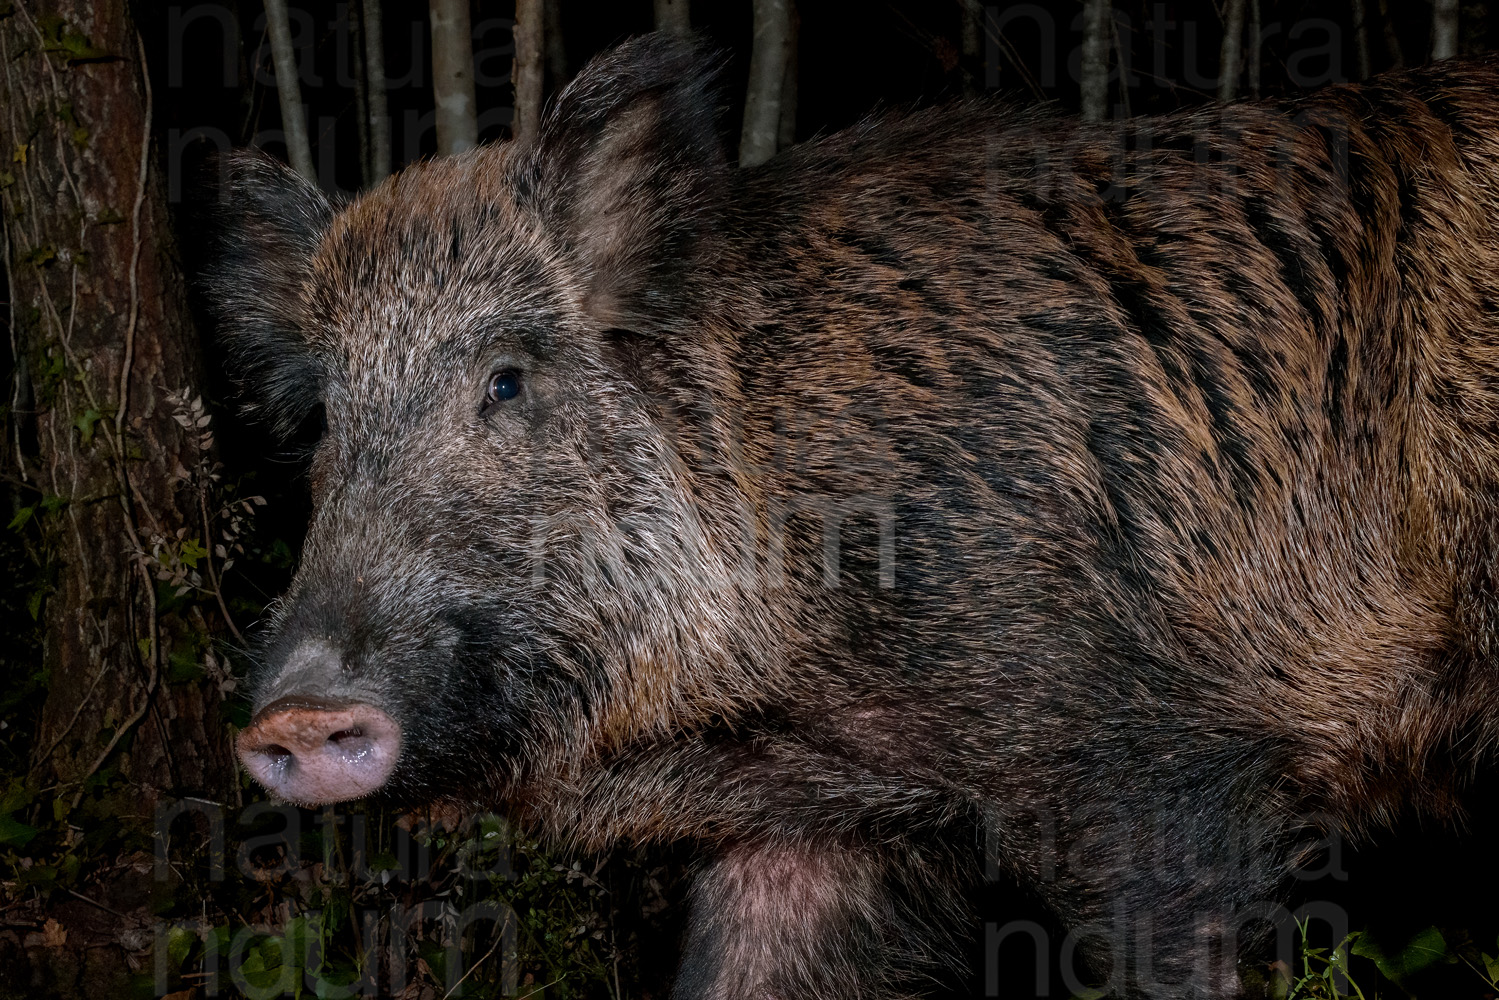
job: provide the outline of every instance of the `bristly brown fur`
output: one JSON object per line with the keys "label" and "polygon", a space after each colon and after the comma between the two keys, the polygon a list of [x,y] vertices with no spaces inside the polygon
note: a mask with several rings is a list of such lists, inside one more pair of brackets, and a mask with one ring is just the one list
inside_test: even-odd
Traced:
{"label": "bristly brown fur", "polygon": [[[228,336],[280,408],[322,401],[330,428],[313,462],[317,506],[302,567],[267,642],[260,700],[301,689],[373,700],[407,732],[394,790],[508,804],[528,824],[583,843],[692,839],[707,853],[678,998],[908,997],[961,956],[979,829],[1063,922],[1130,934],[1122,963],[1095,934],[1084,950],[1118,994],[1233,996],[1232,956],[1304,854],[1307,831],[1371,831],[1405,812],[1453,820],[1467,779],[1491,764],[1499,731],[1499,620],[1499,63],[1453,62],[1280,103],[1241,104],[1101,126],[985,102],[880,117],[745,171],[730,170],[716,142],[711,75],[689,48],[650,36],[595,61],[553,106],[535,146],[502,146],[416,166],[337,212],[284,172],[243,160],[231,195],[245,211],[217,280]],[[343,651],[335,670],[287,676],[278,666],[311,638]],[[491,408],[483,389],[495,369],[519,371],[523,394]]]}

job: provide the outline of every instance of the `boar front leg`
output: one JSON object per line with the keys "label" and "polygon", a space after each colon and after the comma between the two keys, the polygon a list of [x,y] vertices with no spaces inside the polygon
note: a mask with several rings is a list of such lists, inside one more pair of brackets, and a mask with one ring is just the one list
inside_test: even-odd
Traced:
{"label": "boar front leg", "polygon": [[839,1000],[845,998],[892,1000],[913,995],[899,986],[914,972],[931,972],[932,955],[944,953],[939,941],[954,898],[925,879],[919,917],[911,911],[911,878],[902,878],[890,859],[873,851],[834,844],[787,841],[737,844],[724,851],[699,875],[692,889],[690,928],[673,1000]]}

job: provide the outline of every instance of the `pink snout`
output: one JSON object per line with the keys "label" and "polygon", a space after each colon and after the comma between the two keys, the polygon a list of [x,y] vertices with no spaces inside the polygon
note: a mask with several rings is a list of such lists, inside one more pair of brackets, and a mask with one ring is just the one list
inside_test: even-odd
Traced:
{"label": "pink snout", "polygon": [[327,702],[315,699],[287,697],[275,701],[260,711],[238,738],[238,752],[245,767],[268,791],[286,800],[306,806],[358,799],[379,789],[393,773],[401,748],[401,729],[398,723],[378,708],[364,703]]}

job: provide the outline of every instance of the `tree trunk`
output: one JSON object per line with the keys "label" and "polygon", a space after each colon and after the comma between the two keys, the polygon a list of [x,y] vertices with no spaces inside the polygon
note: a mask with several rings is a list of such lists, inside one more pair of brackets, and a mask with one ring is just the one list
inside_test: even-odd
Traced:
{"label": "tree trunk", "polygon": [[1084,36],[1082,46],[1081,75],[1081,115],[1084,121],[1103,121],[1107,114],[1108,78],[1108,58],[1112,27],[1111,6],[1108,0],[1085,0],[1083,19]]}
{"label": "tree trunk", "polygon": [[1458,0],[1434,0],[1432,30],[1432,60],[1439,60],[1451,58],[1457,55],[1459,6]]}
{"label": "tree trunk", "polygon": [[290,165],[300,174],[315,184],[317,177],[311,154],[306,125],[305,109],[301,100],[297,61],[291,38],[289,19],[285,0],[265,0],[264,4],[284,133]]}
{"label": "tree trunk", "polygon": [[370,183],[377,183],[391,172],[392,167],[391,150],[391,136],[384,57],[383,22],[380,0],[363,0],[363,29],[365,64],[368,80],[367,88],[370,142]]}
{"label": "tree trunk", "polygon": [[368,78],[365,70],[363,32],[357,3],[351,2],[344,5],[347,29],[347,39],[350,56],[350,76],[355,96],[357,129],[359,148],[362,187],[369,188],[375,181],[372,170],[373,159],[371,154],[370,141],[368,94]]}
{"label": "tree trunk", "polygon": [[544,49],[543,44],[544,19],[543,0],[517,0],[514,33],[515,54],[512,75],[515,97],[514,117],[512,125],[512,136],[515,140],[530,141],[539,130],[543,91]]}
{"label": "tree trunk", "polygon": [[1131,118],[1129,91],[1134,81],[1130,71],[1130,55],[1120,29],[1120,18],[1111,16],[1113,50],[1117,59],[1118,77],[1119,110],[1125,119]]}
{"label": "tree trunk", "polygon": [[478,136],[473,57],[473,42],[468,0],[430,0],[429,8],[432,36],[432,69],[438,155],[450,155],[472,149],[478,145]]}
{"label": "tree trunk", "polygon": [[980,72],[982,68],[984,3],[980,0],[959,0],[961,12],[961,33],[960,46],[964,71],[963,75],[964,93],[966,97],[976,97],[980,91]]}
{"label": "tree trunk", "polygon": [[799,72],[799,42],[800,16],[794,0],[790,0],[790,12],[788,30],[786,68],[782,86],[780,116],[777,140],[777,150],[783,150],[795,144],[797,127]]}
{"label": "tree trunk", "polygon": [[1219,102],[1229,102],[1235,98],[1240,70],[1245,14],[1245,0],[1227,0],[1224,21],[1224,31],[1220,54],[1220,70],[1218,96]]}
{"label": "tree trunk", "polygon": [[1367,8],[1365,0],[1351,0],[1351,17],[1355,43],[1357,74],[1359,80],[1367,79],[1371,71],[1371,65],[1367,24]]}
{"label": "tree trunk", "polygon": [[669,32],[681,36],[689,34],[691,30],[690,0],[655,0],[654,7],[655,14],[654,25],[656,30]]}
{"label": "tree trunk", "polygon": [[1382,24],[1382,31],[1390,67],[1396,69],[1403,68],[1405,64],[1402,44],[1390,13],[1388,0],[1377,0]]}
{"label": "tree trunk", "polygon": [[0,184],[17,372],[28,372],[29,412],[15,414],[21,476],[35,489],[25,526],[42,544],[52,585],[39,609],[45,629],[43,660],[51,680],[34,742],[31,780],[41,787],[56,784],[54,815],[110,816],[149,829],[156,801],[167,791],[223,797],[232,790],[233,764],[219,710],[219,684],[229,679],[212,652],[217,619],[212,436],[198,398],[201,382],[199,349],[172,244],[163,178],[150,153],[151,98],[143,53],[124,0],[49,0],[45,19],[29,0],[18,0],[0,24],[0,147],[14,152],[10,183]]}
{"label": "tree trunk", "polygon": [[562,31],[561,8],[561,0],[544,0],[544,41],[546,70],[552,92],[560,91],[569,80],[569,67],[564,35]]}
{"label": "tree trunk", "polygon": [[1255,99],[1259,99],[1261,95],[1261,81],[1263,32],[1261,0],[1249,0],[1249,52],[1247,68],[1248,82],[1251,96]]}
{"label": "tree trunk", "polygon": [[780,132],[782,100],[790,51],[791,25],[791,0],[754,0],[754,34],[739,154],[740,167],[756,166],[774,155]]}

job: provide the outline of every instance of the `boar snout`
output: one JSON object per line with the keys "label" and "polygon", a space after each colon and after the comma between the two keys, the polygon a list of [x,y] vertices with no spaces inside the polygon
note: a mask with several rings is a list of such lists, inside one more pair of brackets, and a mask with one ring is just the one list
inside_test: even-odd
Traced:
{"label": "boar snout", "polygon": [[384,785],[394,769],[401,750],[401,726],[385,712],[370,704],[291,696],[278,699],[259,711],[237,742],[240,758],[253,777],[276,796],[304,805],[316,805],[362,798]]}

